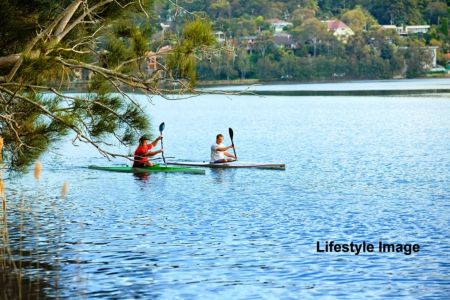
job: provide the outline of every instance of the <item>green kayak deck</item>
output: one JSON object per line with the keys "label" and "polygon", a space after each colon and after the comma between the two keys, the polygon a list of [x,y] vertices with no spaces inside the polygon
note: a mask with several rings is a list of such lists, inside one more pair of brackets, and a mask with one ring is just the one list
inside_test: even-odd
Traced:
{"label": "green kayak deck", "polygon": [[159,164],[149,167],[143,167],[135,168],[128,166],[124,165],[120,166],[103,166],[91,165],[87,167],[90,169],[108,171],[113,172],[136,173],[151,173],[155,172],[172,173],[180,173],[201,174],[205,174],[205,170],[186,167],[174,167],[164,166]]}

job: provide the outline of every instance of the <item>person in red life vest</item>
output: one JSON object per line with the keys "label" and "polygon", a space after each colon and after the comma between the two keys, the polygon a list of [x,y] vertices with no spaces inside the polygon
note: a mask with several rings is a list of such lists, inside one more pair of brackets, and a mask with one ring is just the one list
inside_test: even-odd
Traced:
{"label": "person in red life vest", "polygon": [[148,157],[156,155],[165,151],[161,148],[160,150],[154,151],[149,151],[156,146],[157,146],[158,142],[163,138],[162,135],[155,139],[152,143],[148,143],[149,139],[149,137],[144,135],[139,140],[139,145],[136,149],[134,155],[134,160],[133,167],[138,167],[153,166],[153,163],[149,161]]}

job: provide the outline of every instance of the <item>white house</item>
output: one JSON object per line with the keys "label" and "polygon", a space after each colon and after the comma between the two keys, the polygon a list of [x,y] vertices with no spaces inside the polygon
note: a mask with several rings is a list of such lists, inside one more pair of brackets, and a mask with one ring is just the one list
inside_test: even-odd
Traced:
{"label": "white house", "polygon": [[398,27],[395,25],[380,25],[381,28],[387,30],[392,30],[396,32],[397,34],[401,34],[403,32],[403,28],[402,27]]}
{"label": "white house", "polygon": [[265,22],[268,22],[273,30],[276,32],[281,32],[287,27],[292,27],[293,25],[293,23],[284,21],[277,19],[270,19]]}
{"label": "white house", "polygon": [[430,28],[430,25],[408,25],[410,26],[405,26],[404,32],[405,30],[405,34],[412,34],[423,33],[427,33]]}
{"label": "white house", "polygon": [[216,33],[215,31],[215,36],[216,40],[220,43],[224,43],[226,39],[225,37],[225,33],[221,31],[217,31]]}
{"label": "white house", "polygon": [[381,25],[381,28],[386,29],[390,29],[395,30],[398,34],[403,35],[426,33],[430,30],[430,25],[409,25],[405,26],[385,25]]}
{"label": "white house", "polygon": [[328,31],[332,31],[334,36],[336,36],[338,40],[345,42],[346,42],[348,38],[354,34],[353,30],[343,22],[339,20],[329,20],[325,21],[321,21],[327,25],[327,29]]}

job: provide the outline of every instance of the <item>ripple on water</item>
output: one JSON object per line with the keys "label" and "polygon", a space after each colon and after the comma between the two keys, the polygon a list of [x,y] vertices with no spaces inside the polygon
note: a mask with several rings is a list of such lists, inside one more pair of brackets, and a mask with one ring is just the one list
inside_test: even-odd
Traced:
{"label": "ripple on water", "polygon": [[[238,154],[244,160],[254,160],[258,154],[261,160],[287,163],[287,171],[249,170],[207,170],[204,176],[181,174],[153,174],[143,177],[85,169],[86,165],[108,163],[83,145],[75,151],[62,143],[57,162],[51,154],[42,159],[44,167],[41,182],[35,182],[31,175],[7,180],[8,218],[11,241],[17,260],[41,262],[29,269],[29,275],[46,266],[48,278],[57,278],[60,298],[159,298],[163,299],[232,298],[244,299],[355,298],[445,298],[449,295],[450,251],[450,189],[449,123],[450,107],[443,99],[356,97],[291,98],[275,97],[271,98],[241,97],[218,109],[209,95],[190,102],[157,102],[152,113],[165,119],[166,125],[165,148],[179,158],[191,159],[208,157],[208,148],[217,131],[226,131],[225,124],[233,124]],[[381,253],[352,254],[316,253],[316,242],[325,240],[340,242],[377,242],[420,243],[422,251],[413,255]],[[66,179],[69,185],[69,195],[64,199],[59,196],[62,184]]]}

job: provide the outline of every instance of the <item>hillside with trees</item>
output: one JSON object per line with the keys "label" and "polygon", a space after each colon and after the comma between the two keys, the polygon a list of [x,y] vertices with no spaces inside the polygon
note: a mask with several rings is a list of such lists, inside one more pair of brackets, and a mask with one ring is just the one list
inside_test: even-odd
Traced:
{"label": "hillside with trees", "polygon": [[[420,76],[441,66],[441,71],[447,64],[450,38],[448,33],[449,1],[423,0],[402,0],[394,1],[372,0],[308,0],[294,1],[242,0],[215,0],[211,1],[178,1],[179,6],[174,6],[173,2],[162,1],[158,2],[160,22],[170,24],[178,23],[184,14],[196,14],[213,20],[213,26],[223,50],[198,64],[198,79],[207,80],[240,79],[278,80],[282,79],[298,81],[345,79],[384,79],[396,77],[407,78]],[[351,29],[352,34],[342,39],[325,21],[340,20]],[[276,28],[275,22],[288,24],[283,28]]]}

